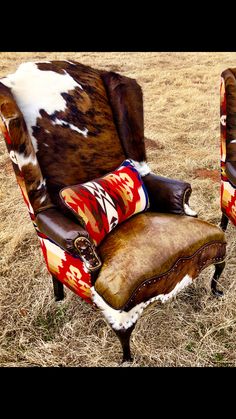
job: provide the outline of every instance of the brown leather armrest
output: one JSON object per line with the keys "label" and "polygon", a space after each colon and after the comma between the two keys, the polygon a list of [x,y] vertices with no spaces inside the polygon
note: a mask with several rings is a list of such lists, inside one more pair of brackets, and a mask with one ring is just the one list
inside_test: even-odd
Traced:
{"label": "brown leather armrest", "polygon": [[101,262],[96,252],[94,245],[90,240],[88,232],[81,226],[72,220],[63,215],[57,208],[51,208],[39,213],[36,217],[36,223],[40,231],[50,238],[54,242],[66,251],[81,258],[84,262],[89,271],[98,270],[101,266]]}
{"label": "brown leather armrest", "polygon": [[225,171],[228,178],[233,185],[236,186],[236,161],[230,161],[226,162],[226,167]]}
{"label": "brown leather armrest", "polygon": [[181,181],[163,177],[150,173],[142,178],[143,181],[147,189],[150,201],[150,210],[155,211],[166,213],[181,214],[185,214],[184,204],[188,204],[189,198],[192,191],[191,185],[189,183]]}

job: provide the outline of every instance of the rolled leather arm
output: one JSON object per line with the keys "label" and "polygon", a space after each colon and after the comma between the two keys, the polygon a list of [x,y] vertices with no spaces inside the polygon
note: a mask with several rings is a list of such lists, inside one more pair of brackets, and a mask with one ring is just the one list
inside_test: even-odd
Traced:
{"label": "rolled leather arm", "polygon": [[236,161],[229,161],[231,162],[226,162],[225,171],[228,178],[232,184],[236,187]]}
{"label": "rolled leather arm", "polygon": [[232,142],[226,145],[226,162],[225,171],[228,178],[235,187],[236,185],[236,143]]}
{"label": "rolled leather arm", "polygon": [[[142,179],[147,189],[150,201],[150,210],[160,212],[178,214],[187,214],[188,201],[192,191],[191,185],[189,183],[178,180],[174,180],[169,178],[158,176],[152,173],[150,173],[142,178]],[[197,216],[192,210],[192,214],[189,213],[188,215]]]}
{"label": "rolled leather arm", "polygon": [[47,236],[54,242],[66,251],[75,256],[79,256],[83,261],[88,269],[91,271],[98,270],[101,266],[101,261],[96,252],[95,247],[91,240],[90,240],[88,232],[81,226],[65,216],[56,208],[50,208],[38,213],[36,217],[36,223],[41,233],[45,234]]}

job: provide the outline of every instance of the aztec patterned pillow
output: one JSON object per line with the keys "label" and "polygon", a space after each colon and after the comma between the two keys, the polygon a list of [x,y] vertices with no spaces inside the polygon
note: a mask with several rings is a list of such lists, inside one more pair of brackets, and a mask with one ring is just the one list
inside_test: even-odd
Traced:
{"label": "aztec patterned pillow", "polygon": [[133,164],[130,160],[126,160],[116,170],[100,178],[85,183],[63,188],[60,192],[61,199],[64,203],[77,217],[83,226],[88,232],[97,247],[104,237],[117,225],[135,214],[145,210],[149,207],[149,201],[147,191],[139,173],[135,168]]}

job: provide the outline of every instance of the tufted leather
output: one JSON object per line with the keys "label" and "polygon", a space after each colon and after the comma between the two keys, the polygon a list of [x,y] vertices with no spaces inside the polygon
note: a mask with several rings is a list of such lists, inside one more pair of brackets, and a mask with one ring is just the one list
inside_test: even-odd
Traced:
{"label": "tufted leather", "polygon": [[98,248],[104,262],[95,284],[96,291],[103,297],[106,302],[116,309],[129,309],[139,302],[139,298],[129,302],[143,283],[151,278],[156,279],[171,270],[178,261],[185,257],[184,269],[178,268],[178,275],[174,274],[168,281],[168,287],[166,281],[162,282],[158,289],[153,290],[152,285],[146,286],[142,293],[142,301],[148,300],[151,296],[171,291],[175,285],[188,270],[195,277],[200,266],[209,263],[222,260],[225,254],[225,237],[221,229],[206,222],[186,216],[160,214],[148,212],[133,217],[115,229]]}

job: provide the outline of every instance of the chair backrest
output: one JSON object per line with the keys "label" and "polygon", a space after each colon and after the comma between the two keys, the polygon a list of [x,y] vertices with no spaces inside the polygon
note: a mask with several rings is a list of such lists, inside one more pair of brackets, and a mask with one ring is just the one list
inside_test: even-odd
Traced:
{"label": "chair backrest", "polygon": [[[21,172],[24,167],[26,177],[32,177],[25,183],[31,183],[31,188],[28,193],[32,190],[32,183],[36,175],[32,169],[37,167],[37,188],[33,187],[34,193],[42,187],[47,188],[48,196],[47,205],[53,204],[59,205],[59,190],[63,187],[84,182],[103,175],[119,166],[126,157],[140,162],[146,159],[143,128],[143,111],[142,92],[140,87],[135,80],[112,72],[99,71],[73,61],[53,61],[34,63],[29,62],[21,64],[15,73],[0,80],[1,111],[2,121],[5,125],[5,138],[10,127],[6,127],[6,103],[4,96],[10,98],[11,103],[15,102],[15,112],[17,116],[17,123],[11,115],[11,129],[14,128],[14,144],[8,147],[13,163],[17,163]],[[25,169],[31,162],[30,173]],[[36,210],[41,210],[39,201]],[[16,130],[21,127],[21,133]]]}

